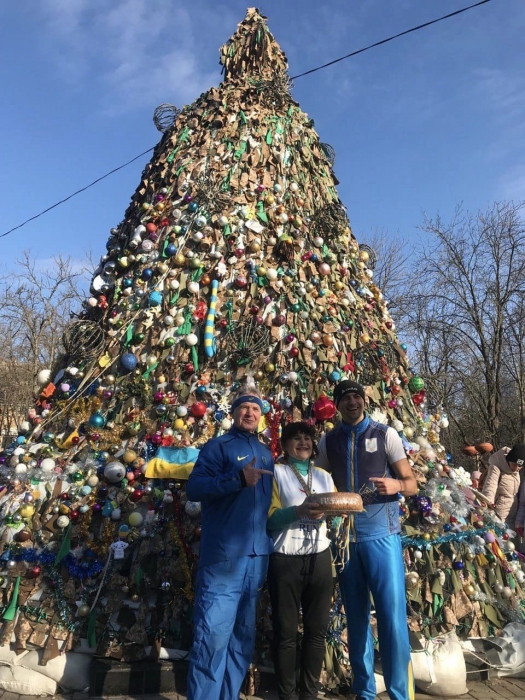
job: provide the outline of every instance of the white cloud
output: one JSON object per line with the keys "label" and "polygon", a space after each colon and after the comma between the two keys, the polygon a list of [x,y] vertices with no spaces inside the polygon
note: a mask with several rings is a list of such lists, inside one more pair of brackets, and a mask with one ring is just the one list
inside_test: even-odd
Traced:
{"label": "white cloud", "polygon": [[70,82],[80,84],[90,78],[98,83],[100,100],[104,112],[117,113],[157,102],[173,101],[179,106],[194,99],[203,91],[218,81],[218,71],[212,73],[203,68],[199,41],[189,11],[172,0],[113,0],[111,5],[105,0],[45,0],[42,6],[44,17],[44,39],[49,46],[56,65],[63,77]]}

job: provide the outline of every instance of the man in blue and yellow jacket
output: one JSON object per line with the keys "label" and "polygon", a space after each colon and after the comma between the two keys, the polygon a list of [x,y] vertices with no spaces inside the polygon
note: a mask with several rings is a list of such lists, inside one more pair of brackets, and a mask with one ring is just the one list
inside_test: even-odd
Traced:
{"label": "man in blue and yellow jacket", "polygon": [[201,451],[187,484],[186,493],[191,500],[201,502],[202,523],[201,546],[196,586],[194,616],[194,640],[191,652],[187,694],[188,700],[238,700],[240,689],[251,661],[255,642],[255,617],[258,598],[265,579],[272,542],[266,531],[267,517],[271,499],[274,464],[270,450],[259,441],[256,433],[262,411],[262,400],[255,394],[241,393],[232,404],[233,425],[227,434],[210,440]]}
{"label": "man in blue and yellow jacket", "polygon": [[374,649],[369,621],[371,608],[370,593],[373,598],[376,614],[380,653],[387,691],[391,700],[413,700],[414,694],[407,623],[403,557],[401,545],[398,494],[411,495],[417,493],[417,485],[406,457],[401,438],[393,428],[371,420],[365,412],[366,399],[363,387],[352,381],[346,380],[336,385],[333,398],[342,417],[341,424],[321,438],[316,464],[331,473],[338,491],[357,492],[362,495],[365,511],[355,515],[351,529],[348,559],[339,579],[347,620],[349,656],[353,674],[352,688],[359,700],[374,700],[376,693],[374,674]]}

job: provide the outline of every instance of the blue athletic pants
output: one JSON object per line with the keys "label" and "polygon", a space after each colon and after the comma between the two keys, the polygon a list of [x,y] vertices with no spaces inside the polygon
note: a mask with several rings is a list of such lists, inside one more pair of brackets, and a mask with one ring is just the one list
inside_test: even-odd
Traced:
{"label": "blue athletic pants", "polygon": [[353,674],[353,692],[364,700],[374,700],[376,693],[374,674],[374,657],[373,640],[369,623],[371,606],[370,592],[373,598],[376,613],[380,655],[387,692],[391,700],[414,700],[414,689],[407,624],[403,558],[400,535],[392,535],[378,539],[350,544],[350,558],[339,578],[340,585],[347,618],[349,657]]}
{"label": "blue athletic pants", "polygon": [[194,639],[190,657],[187,694],[187,700],[238,700],[241,686],[251,662],[255,643],[256,605],[267,574],[268,556],[246,556],[201,567],[197,574],[195,606],[194,611]]}

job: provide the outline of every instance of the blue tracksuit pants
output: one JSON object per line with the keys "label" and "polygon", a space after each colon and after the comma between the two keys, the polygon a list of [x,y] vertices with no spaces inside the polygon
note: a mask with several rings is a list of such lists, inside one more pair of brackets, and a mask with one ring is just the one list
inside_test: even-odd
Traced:
{"label": "blue tracksuit pants", "polygon": [[350,559],[339,577],[340,586],[347,618],[349,657],[353,673],[352,691],[362,700],[374,700],[376,693],[374,674],[374,654],[373,641],[369,622],[371,606],[370,592],[373,598],[375,607],[381,660],[387,692],[391,700],[414,700],[414,689],[407,624],[403,557],[400,536],[395,534],[378,539],[350,544]]}
{"label": "blue tracksuit pants", "polygon": [[257,602],[266,577],[269,556],[245,556],[204,566],[199,569],[197,575],[194,615],[194,640],[190,655],[187,695],[188,700],[238,700],[241,686],[251,662],[255,643],[255,623]]}

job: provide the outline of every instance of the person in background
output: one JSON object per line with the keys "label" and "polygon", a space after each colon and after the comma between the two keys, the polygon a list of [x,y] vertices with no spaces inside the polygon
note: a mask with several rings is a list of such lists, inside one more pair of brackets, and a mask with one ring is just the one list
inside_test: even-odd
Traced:
{"label": "person in background", "polygon": [[410,496],[417,493],[417,485],[406,456],[400,436],[393,428],[371,420],[365,412],[366,401],[364,388],[356,382],[344,380],[334,388],[334,400],[343,421],[320,440],[317,464],[331,473],[338,491],[361,493],[366,511],[354,515],[346,566],[338,576],[346,614],[349,654],[353,675],[352,689],[358,700],[374,700],[376,693],[374,674],[374,647],[370,625],[371,593],[375,604],[380,653],[387,691],[391,700],[414,700],[414,690],[406,612],[404,561],[400,536],[399,495]]}
{"label": "person in background", "polygon": [[482,493],[494,507],[497,516],[506,523],[513,531],[517,523],[516,517],[518,509],[518,494],[520,487],[520,472],[525,462],[525,445],[516,444],[513,448],[503,447],[489,457],[489,465],[482,489]]}
{"label": "person in background", "polygon": [[477,489],[478,489],[482,474],[481,471],[476,470],[472,472],[471,477],[471,484],[472,488]]}
{"label": "person in background", "polygon": [[187,700],[238,700],[241,686],[252,659],[255,641],[255,623],[257,602],[266,577],[268,559],[274,547],[265,527],[271,500],[274,463],[270,450],[258,440],[257,431],[263,406],[260,396],[254,391],[240,390],[232,404],[233,426],[226,434],[208,441],[201,451],[187,484],[186,492],[189,499],[201,502],[202,524],[201,545],[195,593],[194,620],[194,640],[190,655]]}
{"label": "person in background", "polygon": [[305,422],[295,422],[285,426],[282,432],[281,442],[283,453],[275,467],[272,500],[269,512],[268,527],[274,542],[275,551],[269,558],[268,585],[272,608],[272,618],[274,637],[274,654],[279,700],[292,700],[296,698],[296,671],[297,641],[300,612],[302,608],[303,633],[299,681],[299,700],[315,700],[318,696],[317,688],[325,652],[325,642],[333,591],[332,560],[326,522],[315,501],[315,494],[335,491],[333,479],[325,470],[313,466],[312,458],[317,452],[313,429]]}

